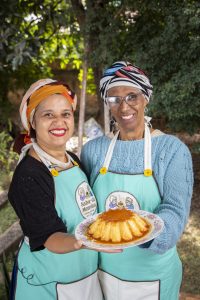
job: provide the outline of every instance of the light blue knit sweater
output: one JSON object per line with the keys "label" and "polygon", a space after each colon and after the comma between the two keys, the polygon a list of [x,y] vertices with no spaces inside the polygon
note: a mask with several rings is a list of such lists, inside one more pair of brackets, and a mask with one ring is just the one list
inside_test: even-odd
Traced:
{"label": "light blue knit sweater", "polygon": [[[152,137],[152,164],[154,176],[157,182],[162,201],[154,213],[158,214],[163,219],[165,226],[163,232],[149,244],[147,243],[146,247],[154,252],[161,254],[176,245],[186,225],[189,213],[193,187],[193,175],[191,155],[186,145],[181,142],[177,137],[165,134],[156,137]],[[109,170],[116,172],[123,173],[142,174],[144,167],[144,139],[133,141],[125,141],[117,140],[112,159],[110,163]],[[104,161],[107,150],[110,142],[110,138],[104,136],[90,141],[84,145],[81,155],[81,160],[84,166],[92,186]]]}

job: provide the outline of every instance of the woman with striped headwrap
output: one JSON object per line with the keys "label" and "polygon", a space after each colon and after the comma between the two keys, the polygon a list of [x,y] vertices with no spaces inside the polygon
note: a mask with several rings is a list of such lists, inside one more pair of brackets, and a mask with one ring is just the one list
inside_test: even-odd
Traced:
{"label": "woman with striped headwrap", "polygon": [[138,246],[125,248],[122,253],[109,255],[100,252],[99,275],[104,295],[106,300],[127,300],[131,299],[138,300],[178,300],[182,276],[182,266],[175,246],[185,227],[189,214],[193,183],[192,160],[188,148],[177,138],[152,128],[150,122],[150,118],[144,115],[146,108],[150,102],[153,88],[147,75],[139,68],[128,62],[120,61],[115,63],[103,73],[100,83],[100,91],[102,98],[109,107],[111,115],[117,129],[116,135],[112,138],[104,136],[88,142],[83,148],[81,159],[90,178],[91,185],[97,200],[100,212],[110,209],[123,208],[146,211],[155,221],[155,228],[159,229],[157,234],[151,236],[149,241]]}
{"label": "woman with striped headwrap", "polygon": [[[10,299],[23,300],[83,299],[91,300],[95,299],[102,300],[102,295],[97,276],[97,252],[83,249],[82,242],[75,239],[74,232],[76,225],[86,218],[96,212],[96,200],[89,186],[85,175],[79,166],[79,160],[74,154],[66,151],[66,143],[73,134],[74,126],[74,112],[76,108],[76,96],[67,85],[51,79],[39,80],[29,88],[23,99],[20,108],[21,121],[29,136],[25,141],[29,143],[22,148],[22,152],[9,189],[8,197],[18,216],[24,234],[24,238],[20,246],[13,273],[11,295]],[[80,198],[80,189],[83,193]]]}

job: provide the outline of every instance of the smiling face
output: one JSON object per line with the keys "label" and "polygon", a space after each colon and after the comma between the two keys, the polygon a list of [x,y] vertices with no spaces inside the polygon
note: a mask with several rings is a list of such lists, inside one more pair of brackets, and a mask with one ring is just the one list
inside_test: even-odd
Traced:
{"label": "smiling face", "polygon": [[122,86],[117,86],[119,87],[114,87],[108,90],[108,96],[117,96],[124,97],[130,94],[138,94],[137,99],[136,105],[132,106],[128,105],[124,100],[121,104],[112,106],[110,108],[111,114],[115,119],[118,124],[120,132],[120,136],[122,140],[131,139],[137,139],[142,138],[143,133],[144,129],[144,109],[148,103],[144,95],[140,90],[134,87]]}
{"label": "smiling face", "polygon": [[67,100],[65,97],[59,94],[55,94],[48,97],[44,100],[37,106],[32,124],[32,126],[36,133],[36,138],[37,142],[41,147],[44,150],[48,153],[56,150],[61,150],[65,151],[66,147],[66,143],[71,137],[73,133],[74,129],[74,116],[71,104]]}

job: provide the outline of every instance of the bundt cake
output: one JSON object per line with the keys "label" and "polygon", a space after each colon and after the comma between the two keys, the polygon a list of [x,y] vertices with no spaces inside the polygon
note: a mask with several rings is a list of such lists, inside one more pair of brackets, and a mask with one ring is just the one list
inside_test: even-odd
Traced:
{"label": "bundt cake", "polygon": [[142,237],[148,233],[150,229],[151,225],[145,219],[134,212],[123,208],[121,209],[109,210],[98,215],[95,221],[88,226],[87,236],[91,239],[98,242],[103,243],[111,243],[113,244],[129,242],[133,241]]}

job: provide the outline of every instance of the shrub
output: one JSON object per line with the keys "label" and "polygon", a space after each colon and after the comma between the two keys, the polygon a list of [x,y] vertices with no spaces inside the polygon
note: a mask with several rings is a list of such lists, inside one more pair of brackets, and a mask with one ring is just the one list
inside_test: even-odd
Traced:
{"label": "shrub", "polygon": [[17,161],[18,156],[12,149],[13,143],[13,139],[9,134],[9,133],[5,131],[1,131],[3,132],[0,132],[0,146],[1,144],[0,151],[0,179],[1,177],[0,183],[0,187],[4,189],[6,189],[8,186],[10,182],[13,172],[15,166]]}

